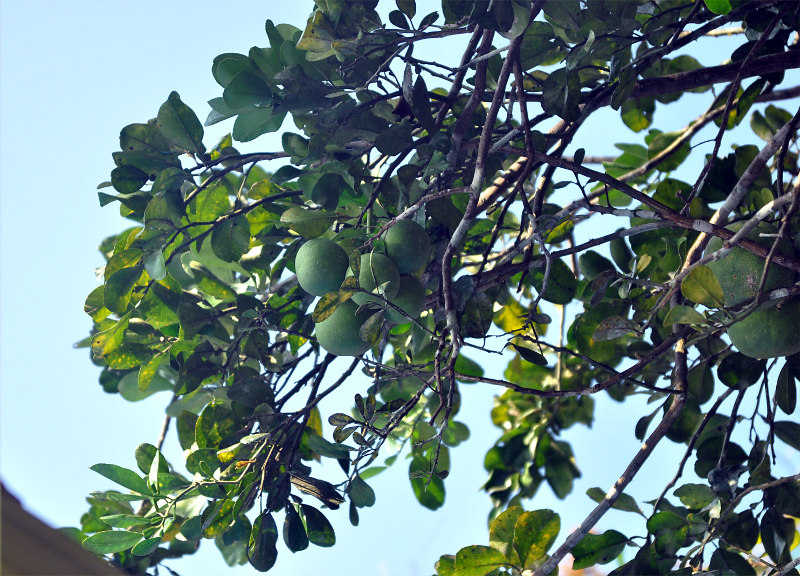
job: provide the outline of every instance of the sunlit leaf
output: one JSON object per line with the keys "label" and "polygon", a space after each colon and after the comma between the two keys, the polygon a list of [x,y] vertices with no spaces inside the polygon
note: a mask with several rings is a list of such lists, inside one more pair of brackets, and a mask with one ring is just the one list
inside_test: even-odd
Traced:
{"label": "sunlit leaf", "polygon": [[160,131],[169,142],[185,150],[195,154],[201,154],[205,152],[205,148],[202,142],[203,136],[203,128],[195,113],[186,104],[182,102],[177,92],[172,92],[165,103],[159,108],[157,119],[157,125]]}
{"label": "sunlit leaf", "polygon": [[685,297],[694,302],[710,307],[721,307],[724,303],[724,295],[722,287],[713,272],[709,267],[700,265],[692,269],[681,284],[681,292]]}
{"label": "sunlit leaf", "polygon": [[90,536],[83,541],[83,546],[93,552],[100,554],[108,554],[125,551],[131,548],[142,539],[142,534],[137,532],[131,532],[123,530],[116,531],[105,531],[99,532]]}

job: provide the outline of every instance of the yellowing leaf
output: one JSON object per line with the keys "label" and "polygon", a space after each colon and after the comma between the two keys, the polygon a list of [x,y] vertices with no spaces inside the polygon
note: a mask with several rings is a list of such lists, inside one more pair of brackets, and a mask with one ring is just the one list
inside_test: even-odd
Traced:
{"label": "yellowing leaf", "polygon": [[724,300],[724,295],[722,287],[713,272],[709,267],[701,265],[692,269],[683,281],[681,285],[681,291],[684,297],[696,303],[704,305],[708,307],[722,307]]}

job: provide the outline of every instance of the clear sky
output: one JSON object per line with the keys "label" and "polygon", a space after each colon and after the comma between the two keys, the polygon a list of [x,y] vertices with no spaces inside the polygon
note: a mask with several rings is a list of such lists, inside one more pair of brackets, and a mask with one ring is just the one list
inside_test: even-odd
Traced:
{"label": "clear sky", "polygon": [[[100,209],[95,187],[108,178],[121,127],[152,118],[173,89],[204,119],[209,109],[205,101],[222,93],[210,74],[212,58],[222,52],[246,52],[252,45],[267,45],[263,26],[266,18],[303,27],[312,1],[175,2],[3,0],[0,9],[0,138],[0,236],[0,319],[2,326],[0,345],[0,475],[28,509],[53,526],[78,525],[89,491],[114,487],[88,467],[101,461],[135,468],[133,453],[139,442],[156,442],[168,396],[162,393],[134,405],[102,391],[86,350],[73,350],[72,344],[86,336],[92,323],[82,310],[86,295],[97,285],[93,270],[104,263],[96,248],[101,239],[126,227],[114,204]],[[332,549],[314,548],[294,555],[279,543],[278,575],[330,574],[402,576],[432,573],[435,559],[469,544],[487,543],[486,518],[490,501],[479,489],[486,477],[482,457],[498,435],[488,419],[493,389],[467,386],[461,418],[472,428],[472,439],[454,452],[446,505],[434,513],[417,506],[407,479],[407,465],[402,463],[371,481],[379,499],[373,508],[361,509],[361,527],[350,528],[346,510],[328,513],[336,529],[338,544]],[[553,508],[562,515],[562,539],[594,506],[582,493],[594,485],[608,490],[638,446],[631,434],[634,424],[618,404],[598,398],[598,419],[593,428],[568,432],[584,475],[572,494],[578,505],[567,509],[545,486],[528,508]],[[167,564],[184,576],[256,573],[248,566],[229,570],[209,540],[196,556]],[[633,485],[634,491],[664,477],[656,462],[682,452],[673,445],[662,447]],[[639,141],[610,113],[601,129],[616,136],[590,154],[614,154],[613,142]],[[232,126],[228,122],[207,129],[206,144],[212,144]],[[279,140],[263,138],[254,143],[259,150],[279,150]],[[602,525],[625,521],[623,513],[611,512]],[[361,383],[355,382],[342,395],[351,397]],[[172,440],[167,455],[178,453]],[[503,365],[486,365],[497,373]]]}

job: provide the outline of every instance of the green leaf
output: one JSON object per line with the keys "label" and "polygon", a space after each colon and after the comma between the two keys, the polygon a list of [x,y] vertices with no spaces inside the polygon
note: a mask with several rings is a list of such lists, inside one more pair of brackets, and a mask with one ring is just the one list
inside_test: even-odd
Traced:
{"label": "green leaf", "polygon": [[153,122],[152,121],[146,124],[131,124],[126,126],[121,130],[119,140],[121,150],[126,151],[133,151],[140,150],[157,153],[162,153],[169,150],[169,145]]}
{"label": "green leaf", "polygon": [[638,334],[641,328],[639,324],[626,318],[618,316],[611,316],[602,319],[593,333],[592,338],[593,342],[603,342],[617,339],[632,333]]}
{"label": "green leaf", "polygon": [[455,565],[456,557],[453,555],[442,555],[439,559],[435,564],[435,568],[437,572],[437,576],[454,576],[455,572]]}
{"label": "green leaf", "polygon": [[308,18],[306,29],[295,47],[299,50],[320,53],[328,53],[333,54],[331,47],[333,42],[337,37],[333,28],[323,12],[318,10]]}
{"label": "green leaf", "polygon": [[600,535],[587,533],[582,540],[578,543],[572,551],[574,559],[572,570],[579,570],[597,564],[605,564],[617,558],[622,552],[628,539],[624,534],[614,530],[610,530]]}
{"label": "green leaf", "polygon": [[674,491],[675,496],[679,498],[684,505],[691,509],[701,510],[713,501],[717,496],[709,486],[704,484],[685,484]]}
{"label": "green leaf", "polygon": [[101,520],[110,526],[116,528],[130,528],[143,525],[150,525],[150,519],[141,516],[130,514],[111,514],[113,515],[102,516]]}
{"label": "green leaf", "polygon": [[90,536],[83,541],[83,546],[90,551],[100,554],[110,554],[124,551],[129,549],[142,539],[142,533],[120,530],[122,531],[105,531],[99,532]]}
{"label": "green leaf", "polygon": [[134,492],[145,495],[151,495],[152,493],[143,478],[133,471],[113,464],[101,464],[92,465],[90,469],[96,472],[118,484]]}
{"label": "green leaf", "polygon": [[542,354],[529,348],[514,344],[509,345],[514,348],[519,354],[522,359],[534,365],[545,366],[548,364],[546,357]]}
{"label": "green leaf", "polygon": [[186,104],[182,102],[178,93],[173,91],[169,96],[167,100],[159,109],[157,117],[157,126],[165,138],[172,144],[191,153],[201,155],[206,151],[202,141],[204,132],[202,125],[196,115]]}
{"label": "green leaf", "polygon": [[797,390],[796,381],[790,363],[786,362],[781,371],[778,378],[775,394],[776,401],[779,408],[785,413],[789,415],[795,411],[797,400]]}
{"label": "green leaf", "polygon": [[230,208],[230,202],[227,191],[224,187],[211,185],[198,193],[189,204],[188,209],[189,214],[193,216],[192,220],[199,222],[210,222],[215,220],[225,214]]}
{"label": "green leaf", "polygon": [[161,250],[150,251],[144,254],[143,261],[144,267],[150,277],[156,281],[162,281],[167,275],[164,256]]}
{"label": "green leaf", "polygon": [[577,281],[570,267],[562,259],[553,259],[550,267],[547,287],[546,291],[542,293],[544,286],[544,267],[538,268],[532,271],[531,278],[531,282],[536,289],[541,295],[544,300],[556,304],[567,304],[571,302],[577,293]]}
{"label": "green leaf", "polygon": [[329,442],[315,433],[308,434],[307,441],[308,448],[315,453],[325,457],[337,459],[345,458],[349,458],[350,454],[349,449],[342,445]]}
{"label": "green leaf", "polygon": [[303,519],[304,519],[309,541],[314,544],[321,547],[330,547],[335,545],[336,538],[333,527],[323,513],[311,506],[303,504],[301,508]]}
{"label": "green leaf", "polygon": [[620,110],[622,119],[626,126],[635,132],[639,132],[649,127],[652,123],[653,117],[655,110],[655,101],[651,98],[642,98],[638,99],[628,99],[623,102]]}
{"label": "green leaf", "polygon": [[725,357],[720,363],[717,369],[717,376],[722,383],[731,388],[742,389],[749,387],[759,381],[763,375],[766,361],[754,359],[737,352],[734,352]]}
{"label": "green leaf", "polygon": [[147,556],[156,550],[161,542],[161,536],[155,536],[157,537],[146,538],[138,542],[131,550],[131,554],[138,556]]}
{"label": "green leaf", "polygon": [[551,510],[537,510],[523,513],[518,519],[515,526],[513,546],[519,557],[523,567],[531,567],[539,560],[543,558],[556,539],[560,530],[560,517]]}
{"label": "green leaf", "polygon": [[547,77],[543,85],[542,106],[546,113],[559,116],[566,121],[573,121],[579,116],[580,90],[580,80],[577,73],[563,68],[555,71]]}
{"label": "green leaf", "polygon": [[[612,508],[623,511],[636,513],[645,516],[634,498],[627,494],[620,494],[612,506]],[[587,490],[586,494],[594,501],[598,503],[605,499],[606,494],[600,487],[594,487]]]}
{"label": "green leaf", "polygon": [[269,88],[262,78],[248,71],[243,71],[239,73],[228,83],[223,92],[223,98],[227,106],[233,110],[246,109],[256,107],[263,107],[272,104],[273,100],[273,95]]}
{"label": "green leaf", "polygon": [[308,239],[313,238],[317,238],[323,234],[330,226],[336,218],[336,214],[331,214],[323,210],[312,210],[298,206],[293,206],[281,214],[281,222],[285,224],[304,238]]}
{"label": "green leaf", "polygon": [[704,316],[701,314],[693,307],[684,305],[677,305],[670,309],[664,319],[664,325],[666,326],[676,324],[699,325],[707,325],[708,323]]}
{"label": "green leaf", "polygon": [[319,177],[310,192],[310,199],[327,210],[335,210],[338,204],[340,196],[346,190],[352,195],[352,189],[340,174],[332,172],[328,172]]}
{"label": "green leaf", "polygon": [[264,511],[256,520],[253,525],[248,547],[248,559],[251,565],[257,570],[264,573],[273,567],[277,559],[277,549],[276,545],[278,538],[278,530],[274,519],[269,511]]}
{"label": "green leaf", "polygon": [[384,321],[385,313],[382,309],[369,316],[359,329],[359,338],[364,341],[374,344],[380,336],[382,326]]}
{"label": "green leaf", "polygon": [[[658,133],[650,142],[648,148],[648,155],[651,160],[673,144],[684,133],[680,131]],[[678,149],[670,154],[666,159],[661,161],[655,166],[656,170],[663,172],[669,172],[678,168],[688,156],[691,150],[688,142],[684,142]]]}
{"label": "green leaf", "polygon": [[297,164],[307,157],[309,152],[309,141],[300,135],[290,132],[284,132],[281,139],[283,150],[290,155],[293,163]]}
{"label": "green leaf", "polygon": [[734,574],[738,576],[755,576],[756,572],[746,559],[736,553],[721,548],[717,548],[712,555],[709,565],[709,569],[715,573],[726,574]]}
{"label": "green leaf", "polygon": [[149,177],[147,173],[133,166],[121,166],[112,170],[111,175],[111,181],[114,189],[123,194],[130,194],[137,191],[148,181]]}
{"label": "green leaf", "polygon": [[769,141],[774,134],[772,127],[764,115],[760,111],[756,110],[751,114],[750,125],[752,130],[758,137],[765,141]]}
{"label": "green leaf", "polygon": [[264,134],[277,131],[283,123],[286,112],[275,113],[274,109],[270,106],[240,113],[236,119],[232,132],[233,138],[240,142],[248,142]]}
{"label": "green leaf", "polygon": [[118,348],[122,343],[129,324],[129,321],[133,311],[130,311],[122,317],[111,327],[93,336],[91,342],[91,346],[93,353],[96,357],[103,357]]}
{"label": "green leaf", "polygon": [[223,88],[239,73],[246,70],[252,70],[253,66],[252,61],[246,56],[236,53],[224,53],[215,57],[212,66],[212,74],[214,78]]}
{"label": "green leaf", "polygon": [[796,533],[795,524],[793,519],[784,517],[773,508],[768,510],[761,521],[760,529],[761,539],[765,550],[771,559],[776,563],[780,565],[792,561],[789,552],[796,537]]}
{"label": "green leaf", "polygon": [[501,35],[510,40],[515,38],[522,34],[527,28],[531,18],[531,6],[529,2],[520,3],[512,1],[508,2],[499,2],[494,5],[495,12],[501,9],[511,9],[513,15],[510,27],[500,30]]}
{"label": "green leaf", "polygon": [[445,498],[445,489],[443,480],[438,475],[432,475],[428,461],[420,456],[415,456],[412,460],[410,465],[409,472],[410,480],[415,496],[420,504],[431,510],[435,510],[439,508],[443,505]]}
{"label": "green leaf", "polygon": [[684,297],[694,302],[713,308],[722,307],[724,302],[724,295],[722,287],[713,272],[709,267],[701,265],[692,269],[681,284],[681,291]]}
{"label": "green leaf", "polygon": [[416,4],[415,0],[395,0],[395,2],[399,10],[400,10],[410,19],[414,18],[416,11]]}
{"label": "green leaf", "polygon": [[289,549],[293,552],[301,551],[309,547],[309,537],[306,532],[306,528],[297,509],[299,505],[293,504],[286,507],[286,511],[283,529],[283,539]]}
{"label": "green leaf", "polygon": [[113,312],[120,314],[126,312],[131,298],[133,289],[141,277],[143,269],[141,263],[136,265],[121,269],[111,274],[106,283],[104,293],[104,303],[105,307]]}
{"label": "green leaf", "polygon": [[796,450],[800,451],[800,424],[788,421],[780,421],[774,423],[774,427],[775,435],[785,443]]}
{"label": "green leaf", "polygon": [[237,216],[237,217],[229,219],[216,226],[211,235],[211,246],[215,255],[226,262],[236,262],[249,250],[250,240],[250,227],[247,218],[243,216]]}
{"label": "green leaf", "polygon": [[728,14],[732,8],[730,0],[704,0],[705,5],[709,10],[715,14],[722,15]]}
{"label": "green leaf", "polygon": [[520,559],[513,545],[516,524],[519,518],[525,511],[519,506],[512,506],[500,513],[492,522],[489,530],[490,542],[490,546],[501,551],[510,564],[520,564]]}
{"label": "green leaf", "polygon": [[455,367],[456,372],[469,376],[476,377],[482,377],[484,374],[484,370],[482,366],[473,360],[470,359],[461,353],[456,360]]}
{"label": "green leaf", "polygon": [[347,490],[351,500],[357,507],[368,507],[373,506],[376,500],[374,490],[357,474],[352,480]]}
{"label": "green leaf", "polygon": [[405,121],[391,126],[377,136],[375,145],[380,153],[392,156],[399,154],[409,147],[413,146],[412,135],[412,128],[409,122]]}
{"label": "green leaf", "polygon": [[195,440],[199,448],[208,448],[217,449],[223,441],[235,431],[237,423],[232,410],[220,404],[211,404],[204,409],[198,418],[195,427]]}
{"label": "green leaf", "polygon": [[479,545],[473,545],[460,549],[456,555],[454,576],[483,576],[500,567],[507,565],[506,559],[501,552],[491,547]]}

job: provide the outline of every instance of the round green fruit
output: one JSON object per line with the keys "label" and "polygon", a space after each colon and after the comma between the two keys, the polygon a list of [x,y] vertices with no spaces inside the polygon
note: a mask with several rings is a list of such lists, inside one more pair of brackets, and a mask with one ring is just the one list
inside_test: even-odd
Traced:
{"label": "round green fruit", "polygon": [[[391,300],[397,295],[400,285],[400,274],[394,262],[382,254],[374,252],[360,256],[359,287],[368,292],[376,291],[376,287],[388,283],[385,288],[384,298]],[[380,301],[377,297],[362,293],[357,293],[352,298],[357,304],[362,305],[369,301]]]}
{"label": "round green fruit", "polygon": [[[736,245],[725,257],[707,264],[723,288],[725,306],[733,306],[755,298],[761,280],[764,264],[763,258]],[[793,284],[795,277],[794,272],[775,263],[771,263],[763,289],[766,292]],[[769,248],[774,241],[777,230],[769,224],[761,223],[748,235],[748,239]],[[714,237],[709,242],[705,253],[711,254],[722,248],[724,242],[718,237]],[[791,241],[782,240],[779,246],[779,252],[788,256],[794,255]],[[730,230],[736,232],[744,225],[742,221],[726,227]]]}
{"label": "round green fruit", "polygon": [[404,219],[396,222],[385,234],[384,238],[387,256],[393,260],[401,274],[413,273],[428,263],[431,249],[430,240],[425,229],[412,220]]}
{"label": "round green fruit", "polygon": [[729,327],[728,334],[732,342],[741,353],[753,358],[759,359],[788,356],[800,352],[800,298],[785,301],[778,307],[780,301],[776,300],[766,302],[749,315]]}
{"label": "round green fruit", "polygon": [[339,289],[344,279],[349,263],[347,254],[339,245],[329,239],[315,238],[304,243],[297,252],[295,266],[298,282],[305,291],[316,296],[322,296],[327,293]]}
{"label": "round green fruit", "polygon": [[400,277],[399,288],[397,295],[391,299],[391,303],[403,310],[406,315],[402,314],[393,308],[387,306],[387,318],[391,321],[398,324],[405,324],[419,317],[423,307],[425,290],[419,279],[412,275],[404,275]]}
{"label": "round green fruit", "polygon": [[359,331],[364,322],[369,318],[371,312],[367,311],[357,314],[358,307],[353,301],[349,300],[338,305],[331,316],[315,326],[316,337],[321,347],[332,354],[339,356],[355,356],[363,354],[371,347],[370,343],[360,340]]}

